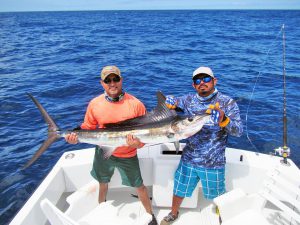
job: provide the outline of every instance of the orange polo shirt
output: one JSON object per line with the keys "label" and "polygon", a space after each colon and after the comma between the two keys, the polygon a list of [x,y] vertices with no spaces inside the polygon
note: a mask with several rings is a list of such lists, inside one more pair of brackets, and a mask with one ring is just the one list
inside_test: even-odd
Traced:
{"label": "orange polo shirt", "polygon": [[[105,95],[103,94],[91,100],[88,106],[85,116],[84,121],[81,126],[82,129],[86,129],[91,130],[99,128],[105,128],[103,124],[115,123],[140,116],[144,115],[146,113],[146,109],[143,103],[133,96],[127,93],[126,92],[122,100],[118,102],[110,102],[105,99]],[[127,158],[135,156],[138,150],[130,148],[126,146],[120,146],[122,147],[117,147],[113,154],[114,156],[123,158]]]}

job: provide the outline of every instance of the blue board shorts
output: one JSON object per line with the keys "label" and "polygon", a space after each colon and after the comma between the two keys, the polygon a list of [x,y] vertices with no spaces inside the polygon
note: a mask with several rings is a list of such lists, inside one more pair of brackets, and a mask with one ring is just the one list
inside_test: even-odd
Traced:
{"label": "blue board shorts", "polygon": [[177,169],[175,173],[174,182],[174,187],[173,192],[175,196],[182,197],[191,197],[193,192],[197,185],[200,179],[202,186],[203,194],[206,199],[212,199],[224,193],[225,193],[225,168],[217,169],[207,169],[199,167],[180,161]]}

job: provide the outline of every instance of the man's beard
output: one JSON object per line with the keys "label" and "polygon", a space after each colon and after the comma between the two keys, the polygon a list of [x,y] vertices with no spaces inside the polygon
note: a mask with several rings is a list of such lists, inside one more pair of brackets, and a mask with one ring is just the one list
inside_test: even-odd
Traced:
{"label": "man's beard", "polygon": [[214,85],[211,89],[207,90],[202,90],[200,89],[201,90],[197,93],[201,96],[202,95],[206,97],[207,96],[213,93],[214,91]]}

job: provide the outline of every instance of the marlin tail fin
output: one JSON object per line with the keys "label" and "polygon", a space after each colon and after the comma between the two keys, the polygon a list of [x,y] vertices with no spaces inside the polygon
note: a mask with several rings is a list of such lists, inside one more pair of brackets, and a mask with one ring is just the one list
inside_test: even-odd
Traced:
{"label": "marlin tail fin", "polygon": [[48,125],[48,136],[47,140],[45,140],[41,147],[38,150],[33,156],[22,168],[23,169],[25,169],[35,162],[44,151],[53,143],[59,138],[57,131],[59,131],[59,128],[43,107],[32,95],[28,93],[28,95],[35,104],[40,111],[45,121]]}

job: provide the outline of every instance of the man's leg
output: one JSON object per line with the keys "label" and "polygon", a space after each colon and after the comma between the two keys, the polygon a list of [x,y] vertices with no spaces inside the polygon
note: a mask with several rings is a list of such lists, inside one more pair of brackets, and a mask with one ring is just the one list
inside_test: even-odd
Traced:
{"label": "man's leg", "polygon": [[197,168],[197,173],[200,178],[202,185],[203,194],[206,199],[213,199],[222,194],[225,193],[225,168],[215,169]]}
{"label": "man's leg", "polygon": [[148,214],[152,215],[152,220],[147,224],[150,225],[157,225],[157,221],[153,213],[152,207],[148,193],[147,188],[143,185],[141,186],[136,188],[138,196],[144,207],[147,213],[150,213]]}
{"label": "man's leg", "polygon": [[177,216],[179,211],[180,206],[184,198],[182,197],[178,197],[180,196],[173,195],[172,203],[172,207],[171,212],[173,215]]}
{"label": "man's leg", "polygon": [[180,206],[184,198],[182,197],[177,196],[173,194],[172,202],[172,206],[171,211],[168,215],[164,217],[160,224],[161,225],[169,225],[173,223],[178,217],[179,211]]}
{"label": "man's leg", "polygon": [[117,167],[121,175],[122,180],[122,184],[131,187],[135,187],[139,198],[148,214],[152,215],[152,219],[149,223],[148,225],[157,225],[157,221],[154,215],[152,210],[152,206],[148,195],[147,188],[144,186],[143,181],[140,170],[139,163],[137,156],[133,156],[135,157],[127,158],[119,158],[118,161],[118,165]]}
{"label": "man's leg", "polygon": [[178,218],[179,210],[179,209],[184,198],[192,196],[192,194],[199,180],[195,175],[194,167],[191,165],[181,162],[180,162],[177,169],[175,173],[174,180],[173,194],[171,211],[168,215],[164,217],[160,224],[163,225],[168,225],[172,223]]}
{"label": "man's leg", "polygon": [[103,157],[103,153],[102,149],[98,146],[96,146],[94,158],[92,172],[91,170],[91,175],[98,181],[99,185],[98,202],[101,203],[106,201],[106,199],[108,188],[108,184],[114,172],[115,164],[115,158],[116,157],[112,156],[108,159],[104,159]]}
{"label": "man's leg", "polygon": [[99,204],[106,201],[106,199],[108,188],[108,183],[99,183],[99,189],[98,202]]}
{"label": "man's leg", "polygon": [[122,184],[131,187],[135,187],[139,198],[148,214],[153,214],[152,209],[151,203],[149,198],[147,188],[144,186],[143,181],[140,170],[139,163],[137,156],[133,156],[135,157],[127,158],[118,158],[118,163],[117,167],[120,173],[122,180]]}
{"label": "man's leg", "polygon": [[137,193],[139,198],[143,205],[147,213],[152,214],[153,214],[152,207],[149,196],[148,197],[148,192],[146,187],[143,185],[141,186],[136,188]]}

